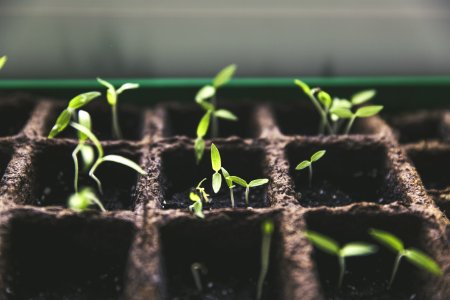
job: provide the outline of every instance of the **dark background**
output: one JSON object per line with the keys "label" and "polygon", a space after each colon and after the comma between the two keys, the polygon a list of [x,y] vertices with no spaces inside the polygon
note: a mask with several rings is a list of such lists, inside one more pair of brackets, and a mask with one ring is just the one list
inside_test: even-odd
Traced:
{"label": "dark background", "polygon": [[262,0],[247,1],[239,0],[215,1],[209,0],[158,0],[71,0],[0,0],[0,55],[7,54],[10,60],[2,72],[2,78],[90,78],[98,76],[109,77],[209,77],[222,67],[233,62],[239,65],[238,76],[326,76],[349,75],[450,75],[450,1],[438,0],[315,0],[308,1],[290,0]]}

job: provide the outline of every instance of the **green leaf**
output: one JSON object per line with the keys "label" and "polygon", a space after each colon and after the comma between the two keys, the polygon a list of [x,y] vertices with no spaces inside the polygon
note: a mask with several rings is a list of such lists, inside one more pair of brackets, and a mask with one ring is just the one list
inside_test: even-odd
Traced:
{"label": "green leaf", "polygon": [[257,179],[250,181],[248,185],[250,187],[255,187],[267,184],[270,181],[267,179]]}
{"label": "green leaf", "polygon": [[230,176],[229,178],[235,183],[243,187],[247,187],[248,186],[247,182],[243,179],[237,176]]}
{"label": "green leaf", "polygon": [[340,248],[338,243],[332,239],[319,233],[312,231],[306,231],[306,235],[310,242],[314,244],[315,246],[321,250],[330,254],[338,256],[339,254]]}
{"label": "green leaf", "polygon": [[98,77],[97,76],[97,81],[108,89],[115,90],[114,86],[110,83],[109,82]]}
{"label": "green leaf", "polygon": [[379,242],[397,252],[402,252],[404,249],[404,245],[402,241],[398,238],[392,234],[388,232],[376,229],[370,229],[369,232],[372,237]]}
{"label": "green leaf", "polygon": [[318,161],[320,159],[326,154],[326,150],[321,150],[319,151],[318,151],[312,155],[310,161],[312,162],[310,163]]}
{"label": "green leaf", "polygon": [[311,164],[311,162],[306,160],[304,161],[303,161],[296,166],[295,170],[301,170],[306,168],[310,166]]}
{"label": "green leaf", "polygon": [[[88,112],[87,112],[83,110],[79,110],[78,113],[78,123],[83,126],[90,130],[91,130],[91,118]],[[78,131],[79,140],[82,141],[84,141],[88,139],[88,137],[84,134],[82,132]]]}
{"label": "green leaf", "polygon": [[324,91],[320,91],[318,94],[318,99],[326,108],[330,108],[331,104],[332,104],[332,100],[330,95]]}
{"label": "green leaf", "polygon": [[139,84],[135,83],[127,83],[123,84],[117,91],[117,94],[120,94],[126,90],[135,89],[139,88]]}
{"label": "green leaf", "polygon": [[353,114],[350,109],[344,108],[335,108],[330,110],[330,113],[337,115],[340,118],[345,119],[352,118],[353,116]]}
{"label": "green leaf", "polygon": [[266,220],[264,220],[262,224],[262,231],[264,235],[271,235],[273,233],[274,229],[274,222],[272,220],[268,219]]}
{"label": "green leaf", "polygon": [[102,161],[104,161],[113,162],[124,165],[134,170],[142,175],[146,175],[147,173],[137,164],[131,160],[127,158],[117,155],[108,155],[104,157],[103,156]]}
{"label": "green leaf", "polygon": [[373,90],[365,90],[357,93],[352,96],[351,101],[353,105],[359,105],[364,103],[370,100],[376,95],[376,91],[372,89]]}
{"label": "green leaf", "polygon": [[203,219],[204,217],[204,215],[202,211],[203,207],[203,205],[201,201],[197,201],[189,207],[189,209],[198,217]]}
{"label": "green leaf", "polygon": [[108,103],[112,106],[115,106],[117,103],[117,95],[115,90],[113,89],[108,89],[106,93]]}
{"label": "green leaf", "polygon": [[7,56],[4,56],[0,57],[0,70],[2,69],[7,61]]}
{"label": "green leaf", "polygon": [[309,86],[305,83],[302,81],[298,79],[296,79],[295,78],[294,83],[302,89],[305,94],[309,95],[311,94],[311,90]]}
{"label": "green leaf", "polygon": [[211,160],[212,168],[215,172],[219,172],[221,168],[221,157],[219,151],[215,145],[214,142],[211,146]]}
{"label": "green leaf", "polygon": [[194,145],[196,160],[198,164],[201,160],[203,156],[205,148],[205,142],[202,137],[197,137],[197,138]]}
{"label": "green leaf", "polygon": [[189,199],[190,197],[190,200],[195,202],[197,201],[201,201],[201,197],[195,192],[190,192]]}
{"label": "green leaf", "polygon": [[411,248],[406,250],[405,249],[404,255],[410,262],[416,265],[416,266],[428,271],[435,275],[440,276],[443,274],[442,271],[436,262],[430,257],[424,253],[419,250]]}
{"label": "green leaf", "polygon": [[83,145],[80,150],[81,155],[83,163],[83,169],[86,170],[94,163],[95,157],[94,150],[92,146],[88,145]]}
{"label": "green leaf", "polygon": [[231,64],[221,70],[215,77],[213,81],[213,86],[216,88],[218,88],[224,85],[230,81],[234,74],[237,68],[238,67],[234,64]]}
{"label": "green leaf", "polygon": [[72,109],[76,109],[80,108],[84,106],[93,100],[101,95],[101,93],[97,92],[89,92],[85,93],[78,95],[71,100],[70,101],[68,107]]}
{"label": "green leaf", "polygon": [[235,115],[230,111],[223,109],[219,109],[215,111],[214,114],[216,117],[232,121],[237,121],[238,119],[236,115]]}
{"label": "green leaf", "polygon": [[361,118],[370,117],[375,115],[379,113],[383,108],[383,106],[366,106],[358,109],[355,114],[356,116]]}
{"label": "green leaf", "polygon": [[55,124],[52,128],[48,136],[48,138],[53,138],[60,133],[69,125],[71,118],[73,110],[69,109],[65,109],[59,115]]}
{"label": "green leaf", "polygon": [[352,108],[352,104],[349,100],[336,98],[333,100],[332,109],[341,108],[345,108],[349,109]]}
{"label": "green leaf", "polygon": [[207,85],[203,87],[196,93],[195,99],[197,103],[200,103],[214,96],[216,92],[216,90],[213,86]]}
{"label": "green leaf", "polygon": [[208,130],[210,122],[211,111],[207,111],[200,121],[197,128],[197,137],[199,137],[203,138],[206,134]]}
{"label": "green leaf", "polygon": [[212,177],[212,185],[214,193],[218,193],[221,187],[222,183],[222,177],[220,173],[214,173]]}
{"label": "green leaf", "polygon": [[232,188],[233,186],[233,182],[230,178],[229,179],[230,175],[226,169],[222,167],[221,169],[223,177],[225,178],[226,183],[229,188]]}
{"label": "green leaf", "polygon": [[371,244],[354,242],[356,243],[350,243],[345,245],[340,251],[340,255],[344,257],[355,256],[360,256],[369,255],[374,253],[377,252],[378,248],[377,246]]}

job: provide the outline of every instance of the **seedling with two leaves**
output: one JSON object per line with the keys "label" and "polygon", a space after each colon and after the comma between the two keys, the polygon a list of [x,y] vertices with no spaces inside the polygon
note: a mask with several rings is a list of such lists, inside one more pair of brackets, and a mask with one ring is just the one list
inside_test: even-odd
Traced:
{"label": "seedling with two leaves", "polygon": [[[318,112],[320,116],[319,134],[338,134],[342,124],[342,120],[349,120],[345,129],[344,134],[349,134],[354,123],[357,118],[365,118],[373,116],[379,113],[383,108],[383,106],[378,105],[359,107],[373,98],[376,94],[375,90],[365,90],[357,93],[352,96],[351,100],[335,98],[332,98],[328,93],[317,88],[312,89],[303,81],[296,79],[294,82],[309,98]],[[351,111],[353,107],[358,107],[355,112]]]}
{"label": "seedling with two leaves", "polygon": [[265,178],[259,179],[255,179],[248,182],[241,178],[237,176],[231,176],[227,178],[229,179],[233,182],[245,188],[245,201],[247,206],[249,206],[249,196],[250,188],[253,188],[267,184],[269,180]]}
{"label": "seedling with two leaves", "polygon": [[309,169],[309,187],[313,186],[312,185],[313,168],[312,167],[313,163],[316,162],[322,158],[326,153],[326,151],[324,150],[320,150],[316,152],[311,156],[310,160],[305,160],[298,164],[295,169],[296,170],[298,171],[307,168]]}
{"label": "seedling with two leaves", "polygon": [[206,192],[204,187],[202,187],[203,182],[207,180],[206,177],[199,182],[194,191],[191,191],[189,196],[190,200],[194,202],[193,204],[189,206],[190,211],[192,211],[196,216],[200,218],[204,218],[203,209],[203,202],[208,203],[210,202],[209,197],[209,196]]}
{"label": "seedling with two leaves", "polygon": [[307,231],[306,234],[307,237],[311,242],[314,245],[319,249],[329,254],[337,257],[339,262],[340,270],[338,280],[338,289],[342,286],[344,276],[346,268],[345,259],[349,257],[360,256],[364,256],[374,254],[378,250],[377,246],[368,243],[356,242],[348,243],[341,247],[336,241],[326,236],[314,231]]}
{"label": "seedling with two leaves", "polygon": [[390,289],[395,279],[401,259],[404,257],[408,261],[416,266],[437,276],[442,276],[442,271],[436,262],[430,257],[421,251],[413,248],[405,248],[403,242],[396,236],[388,232],[376,229],[371,229],[369,232],[371,236],[381,244],[386,247],[390,250],[396,253],[396,257],[393,268],[388,285],[388,289]]}
{"label": "seedling with two leaves", "polygon": [[222,119],[236,122],[237,118],[231,111],[224,109],[218,109],[217,96],[217,91],[231,80],[236,70],[236,65],[232,64],[224,68],[217,74],[213,80],[212,85],[206,85],[201,88],[196,95],[195,98],[196,103],[200,105],[205,112],[197,127],[197,137],[195,143],[195,154],[198,163],[202,159],[205,147],[204,138],[208,131],[211,122],[211,137],[216,138],[219,134],[219,126],[218,119]]}
{"label": "seedling with two leaves", "polygon": [[118,111],[117,107],[118,103],[118,96],[126,90],[135,89],[139,88],[139,84],[135,83],[126,83],[116,90],[112,84],[107,81],[100,78],[96,78],[98,82],[107,88],[106,94],[108,103],[111,107],[112,119],[112,134],[114,138],[118,139],[122,139],[122,132],[119,124]]}

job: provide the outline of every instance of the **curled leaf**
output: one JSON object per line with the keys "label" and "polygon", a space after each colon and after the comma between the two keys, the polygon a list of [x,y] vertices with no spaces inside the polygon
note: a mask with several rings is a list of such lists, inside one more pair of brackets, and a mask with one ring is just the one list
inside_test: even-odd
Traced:
{"label": "curled leaf", "polygon": [[320,91],[318,94],[318,98],[320,102],[325,106],[323,107],[329,108],[331,107],[332,101],[331,96],[327,93],[324,91]]}

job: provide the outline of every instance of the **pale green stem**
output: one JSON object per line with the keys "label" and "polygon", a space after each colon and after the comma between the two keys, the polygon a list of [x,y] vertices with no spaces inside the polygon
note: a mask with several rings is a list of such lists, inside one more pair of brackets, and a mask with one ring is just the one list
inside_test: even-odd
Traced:
{"label": "pale green stem", "polygon": [[106,210],[103,205],[99,199],[95,197],[91,197],[90,199],[100,208],[102,212],[106,212]]}
{"label": "pale green stem", "polygon": [[312,185],[312,178],[313,174],[312,163],[310,163],[309,168],[309,186],[311,189]]}
{"label": "pale green stem", "polygon": [[121,139],[122,137],[121,129],[120,129],[118,117],[117,104],[116,105],[112,105],[112,110],[111,108],[112,114],[112,121],[113,137],[117,139]]}
{"label": "pale green stem", "polygon": [[391,274],[390,280],[389,282],[388,289],[390,289],[392,285],[396,275],[401,259],[403,255],[401,252],[399,253],[398,253],[396,258],[395,261],[392,273]]}
{"label": "pale green stem", "polygon": [[272,234],[265,234],[264,232],[263,236],[261,252],[261,269],[258,280],[257,287],[257,300],[260,300],[262,296],[263,288],[264,281],[268,271],[269,266],[270,250],[271,240]]}
{"label": "pale green stem", "polygon": [[345,257],[341,256],[339,256],[339,264],[340,268],[339,275],[338,284],[338,288],[341,288],[343,281],[345,270]]}
{"label": "pale green stem", "polygon": [[77,156],[79,152],[83,146],[83,144],[78,144],[77,146],[72,153],[72,156],[74,164],[74,189],[75,193],[78,193],[78,185],[79,169],[79,165]]}
{"label": "pale green stem", "polygon": [[346,128],[345,133],[347,135],[349,134],[353,124],[356,118],[356,116],[352,116],[352,117],[348,123]]}
{"label": "pale green stem", "polygon": [[230,188],[230,196],[232,208],[235,208],[235,204],[234,195],[233,188]]}
{"label": "pale green stem", "polygon": [[312,94],[308,94],[308,95],[314,106],[315,106],[321,117],[321,122],[319,128],[319,134],[324,134],[325,127],[331,134],[332,130],[332,129],[329,124],[327,118],[327,113],[324,111],[319,102]]}
{"label": "pale green stem", "polygon": [[98,159],[93,166],[89,172],[89,175],[97,184],[99,191],[100,194],[103,195],[102,185],[100,180],[94,175],[94,173],[100,164],[103,162],[102,159]]}
{"label": "pale green stem", "polygon": [[[215,115],[213,110],[212,116],[212,120],[211,137],[213,138],[217,138],[219,135],[219,128],[218,119]],[[214,96],[212,99],[212,103],[214,107],[214,110],[216,110],[217,106],[217,98]]]}
{"label": "pale green stem", "polygon": [[203,289],[201,281],[200,271],[202,270],[202,266],[200,264],[196,263],[195,263],[191,265],[191,270],[194,280],[196,286],[199,291],[201,292]]}
{"label": "pale green stem", "polygon": [[245,192],[245,197],[246,205],[249,206],[249,186],[247,186]]}

